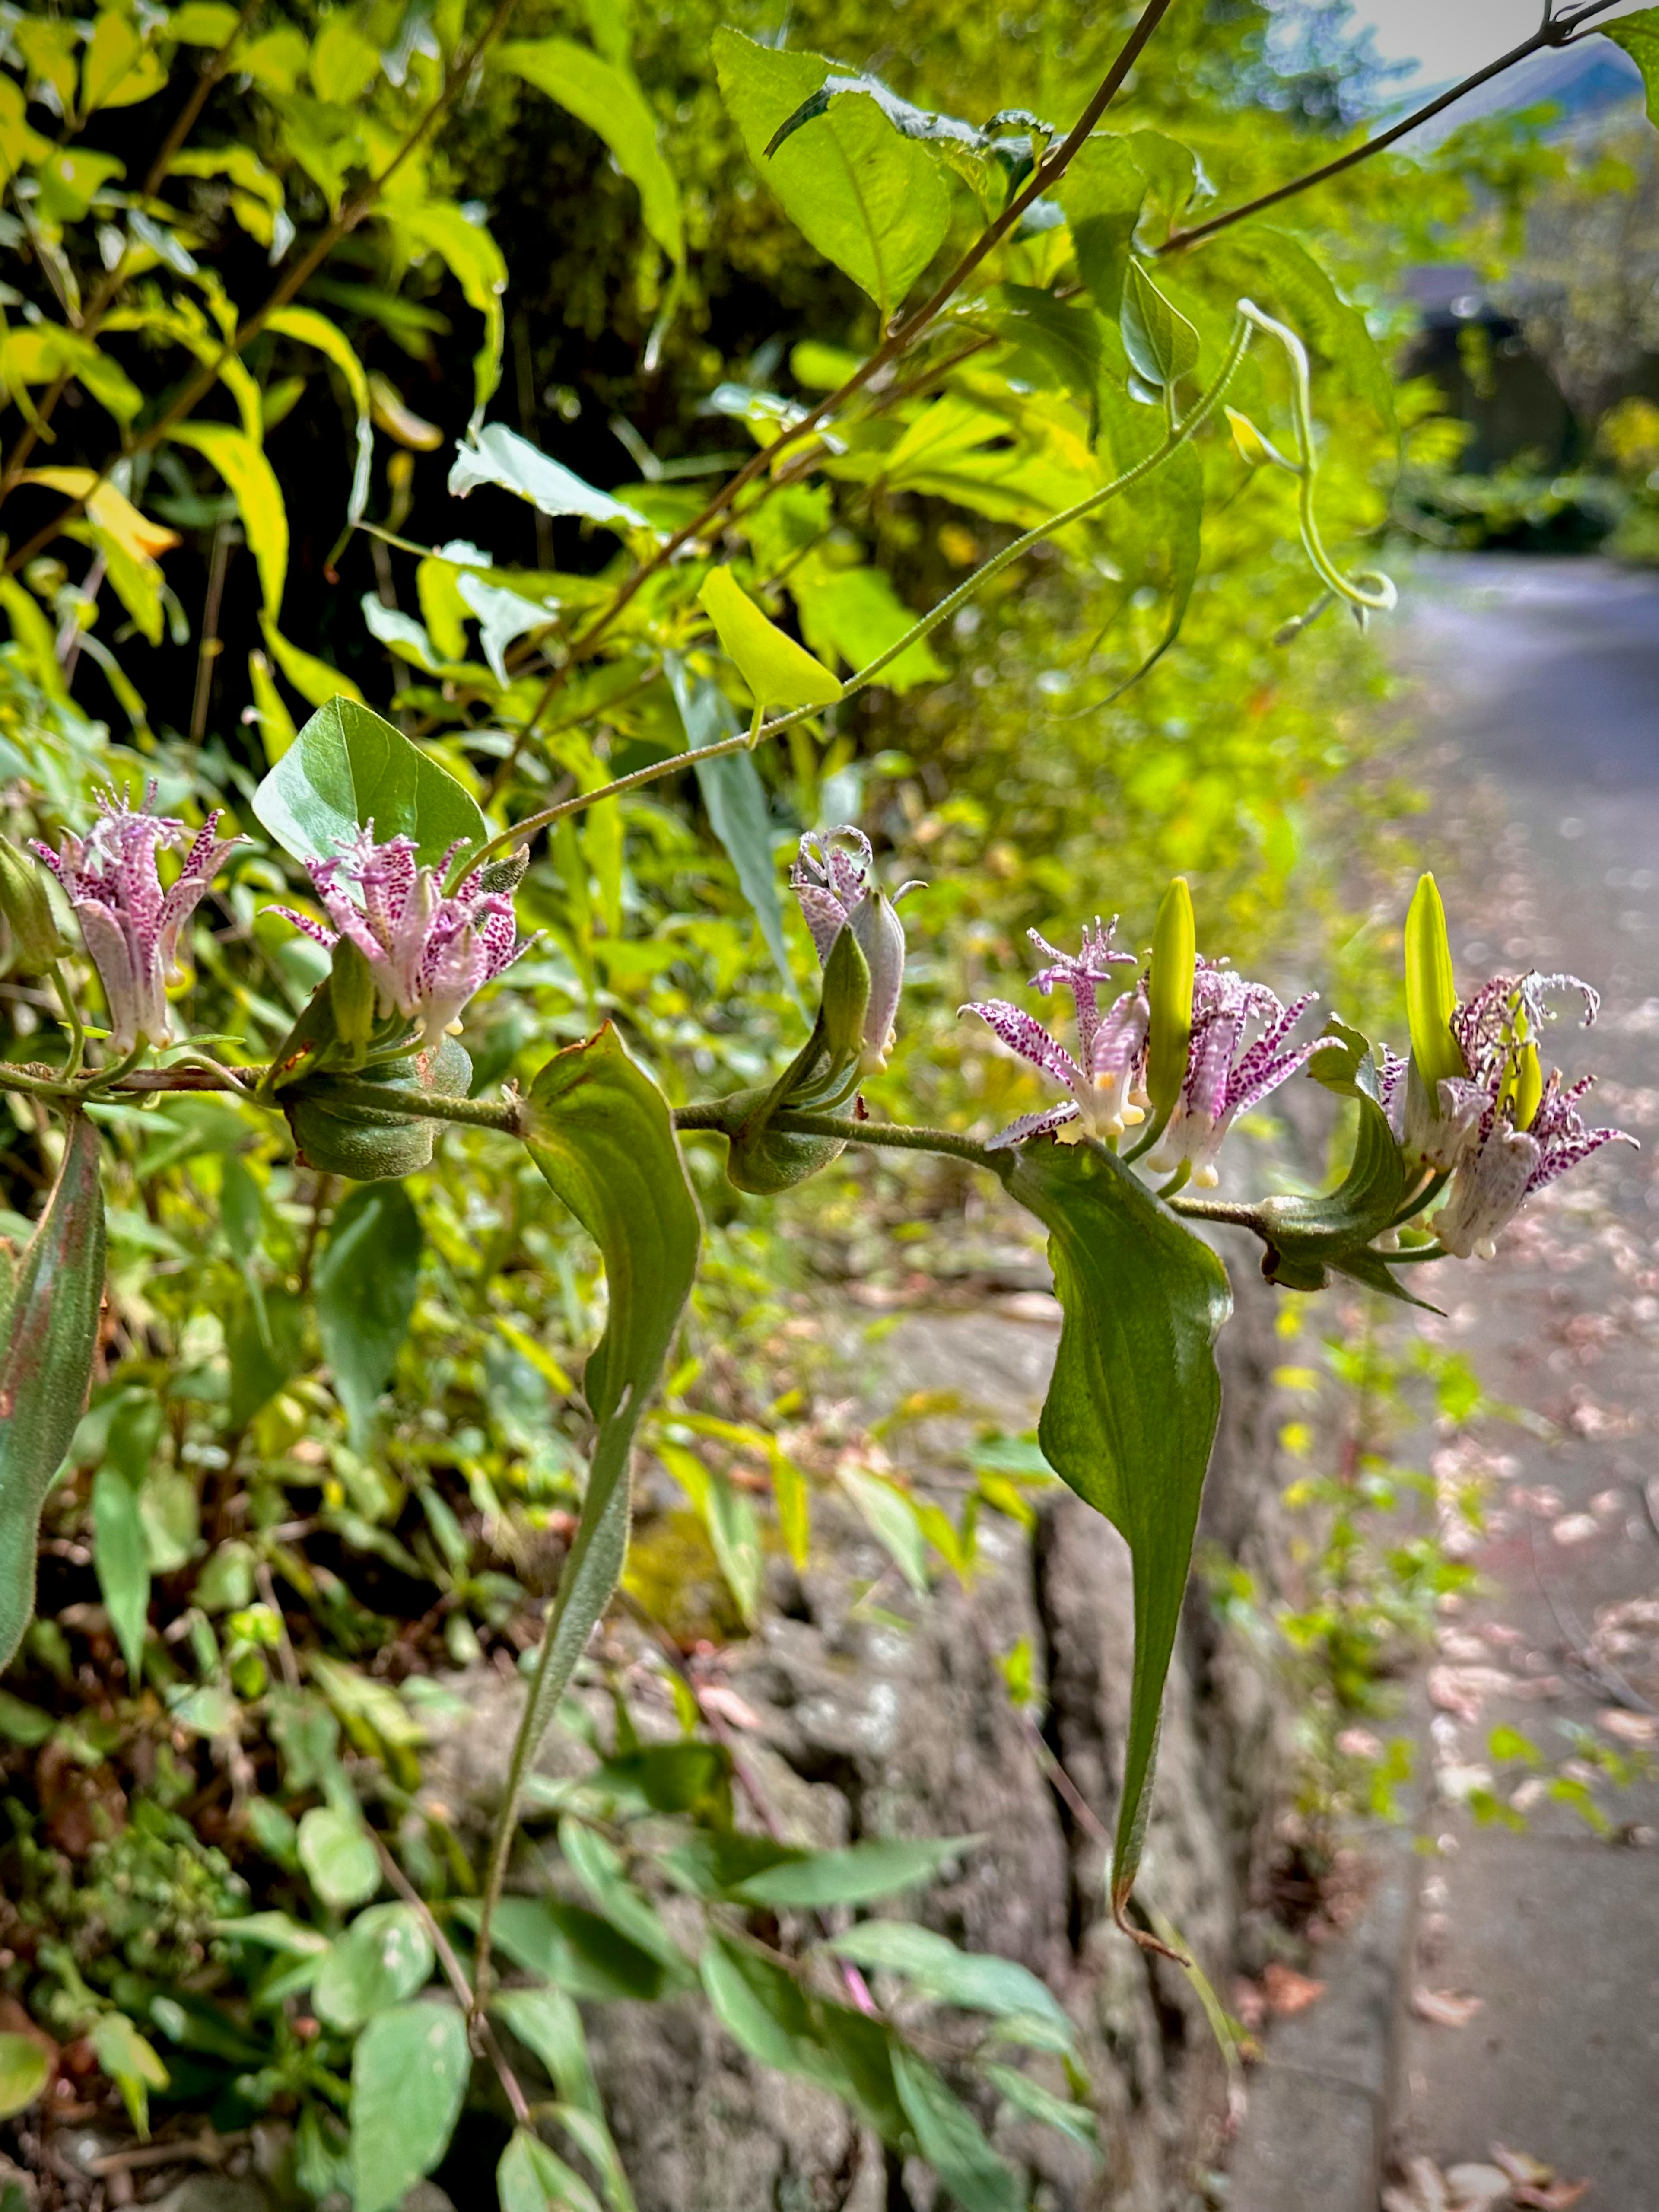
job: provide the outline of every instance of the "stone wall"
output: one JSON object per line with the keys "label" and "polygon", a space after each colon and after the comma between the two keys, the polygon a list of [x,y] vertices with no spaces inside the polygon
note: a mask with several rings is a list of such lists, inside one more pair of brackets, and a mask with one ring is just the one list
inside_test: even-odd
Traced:
{"label": "stone wall", "polygon": [[[1128,1553],[1113,1529],[1066,1492],[1045,1498],[1034,1535],[992,1514],[981,1521],[981,1573],[967,1592],[948,1579],[921,1605],[884,1589],[881,1611],[909,1610],[915,1625],[903,1633],[856,1605],[889,1562],[851,1511],[819,1504],[811,1566],[799,1581],[782,1565],[763,1631],[736,1656],[729,1680],[762,1723],[738,1739],[741,1753],[784,1830],[803,1842],[975,1832],[987,1839],[927,1897],[925,1917],[965,1946],[1018,1959],[1048,1982],[1079,2023],[1097,2102],[1104,2160],[1098,2167],[1050,2130],[1019,2125],[998,2142],[1032,2177],[1032,2203],[1048,2212],[1146,2212],[1202,2204],[1201,2176],[1217,2147],[1225,2088],[1214,2045],[1185,1976],[1134,1948],[1103,1913],[1102,1844],[1058,1796],[994,1667],[996,1656],[1029,1638],[1047,1686],[1046,1742],[1101,1823],[1109,1826],[1127,1722],[1133,1620]],[[642,2212],[933,2212],[945,2210],[927,2169],[893,2160],[827,2098],[759,2069],[726,2039],[697,2000],[672,2007],[595,2008],[589,2024],[612,2122]],[[1200,1584],[1192,1593],[1170,1690],[1142,1886],[1224,1990],[1240,1961],[1254,1966],[1249,1924],[1288,1769],[1288,1715],[1266,1663],[1220,1624]],[[1033,1425],[1059,1331],[1029,1294],[994,1310],[908,1315],[884,1342],[874,1400],[891,1405],[913,1390],[957,1392],[962,1417],[905,1429],[893,1455],[947,1507],[968,1477],[950,1469],[950,1447],[987,1418],[1012,1431]],[[1221,1340],[1226,1398],[1199,1541],[1247,1565],[1269,1589],[1282,1582],[1274,1455],[1273,1297],[1239,1254],[1237,1313]]]}

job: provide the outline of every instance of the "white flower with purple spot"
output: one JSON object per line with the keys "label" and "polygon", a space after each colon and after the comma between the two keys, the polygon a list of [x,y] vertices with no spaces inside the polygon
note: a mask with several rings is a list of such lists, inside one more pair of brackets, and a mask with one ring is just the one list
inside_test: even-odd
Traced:
{"label": "white flower with purple spot", "polygon": [[860,1072],[868,1076],[884,1069],[894,1041],[896,1018],[902,985],[906,952],[905,933],[894,908],[915,883],[907,883],[890,899],[872,880],[873,857],[869,841],[854,826],[843,825],[832,830],[803,836],[790,878],[823,968],[842,928],[849,929],[866,963],[871,981]]}
{"label": "white flower with purple spot", "polygon": [[1583,997],[1585,1028],[1593,1026],[1600,1003],[1594,989],[1573,975],[1532,974],[1493,979],[1455,1012],[1450,1022],[1470,1074],[1465,1081],[1442,1083],[1441,1092],[1453,1091],[1465,1125],[1447,1200],[1431,1224],[1444,1250],[1460,1258],[1494,1256],[1497,1237],[1528,1198],[1610,1142],[1637,1143],[1621,1129],[1588,1127],[1577,1108],[1595,1079],[1565,1085],[1559,1070],[1552,1071],[1524,1129],[1516,1125],[1519,1055],[1553,1016],[1547,1001],[1553,993],[1575,989]]}
{"label": "white flower with purple spot", "polygon": [[340,845],[334,857],[306,861],[318,896],[335,926],[332,931],[293,909],[270,908],[331,950],[343,936],[362,954],[375,978],[382,1019],[395,1013],[420,1025],[420,1036],[433,1040],[459,1030],[461,1011],[479,989],[505,971],[534,941],[519,942],[512,900],[501,894],[482,890],[475,875],[449,895],[441,887],[460,844],[453,845],[437,867],[418,866],[413,842],[402,835],[379,844],[371,822]]}
{"label": "white flower with purple spot", "polygon": [[1161,1172],[1188,1167],[1191,1182],[1200,1188],[1212,1188],[1218,1179],[1215,1159],[1234,1121],[1261,1103],[1302,1067],[1320,1046],[1318,1038],[1287,1047],[1288,1034],[1317,994],[1307,992],[1285,1006],[1268,987],[1247,981],[1224,963],[1199,957],[1195,966],[1191,1033],[1187,1068],[1175,1109],[1148,1164]]}
{"label": "white flower with purple spot", "polygon": [[151,781],[140,808],[110,792],[99,796],[100,817],[84,839],[65,831],[58,851],[37,842],[33,849],[58,878],[76,911],[88,951],[97,969],[109,1010],[112,1048],[125,1055],[143,1042],[157,1047],[174,1041],[167,986],[183,980],[177,957],[180,931],[240,838],[217,839],[218,811],[212,812],[189,844],[179,874],[166,890],[160,880],[158,854],[191,836],[186,823],[154,812],[156,786]]}
{"label": "white flower with purple spot", "polygon": [[977,1015],[1009,1048],[1064,1086],[1071,1098],[1059,1106],[1020,1118],[990,1140],[990,1149],[1005,1148],[1043,1134],[1072,1144],[1087,1136],[1113,1140],[1145,1115],[1130,1097],[1143,1064],[1149,1016],[1144,986],[1120,995],[1103,1014],[1099,1007],[1097,985],[1114,980],[1114,969],[1136,967],[1135,956],[1116,950],[1112,943],[1116,921],[1103,925],[1085,926],[1079,955],[1065,954],[1033,930],[1030,940],[1049,962],[1033,977],[1033,986],[1048,994],[1058,986],[1070,991],[1074,1003],[1078,1043],[1076,1057],[1030,1015],[1005,1000],[970,1003],[959,1011]]}

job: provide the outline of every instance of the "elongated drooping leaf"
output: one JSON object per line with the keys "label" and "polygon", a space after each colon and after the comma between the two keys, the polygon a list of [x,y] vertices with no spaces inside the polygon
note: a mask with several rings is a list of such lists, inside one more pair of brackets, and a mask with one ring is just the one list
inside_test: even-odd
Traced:
{"label": "elongated drooping leaf", "polygon": [[130,1686],[135,1692],[138,1687],[151,1585],[150,1569],[137,1490],[112,1465],[99,1468],[93,1485],[94,1560],[100,1589],[127,1670]]}
{"label": "elongated drooping leaf", "polygon": [[421,864],[435,865],[455,840],[482,843],[486,833],[482,813],[465,787],[384,719],[355,701],[338,696],[314,712],[253,794],[253,812],[282,848],[300,860],[329,856],[370,821],[381,842],[401,834],[412,839]]}
{"label": "elongated drooping leaf", "polygon": [[0,1670],[10,1662],[33,1610],[39,1521],[47,1492],[69,1449],[88,1395],[104,1282],[105,1230],[97,1132],[88,1119],[78,1115],[70,1122],[62,1167],[43,1217],[22,1257],[12,1305],[9,1338],[0,1362]]}
{"label": "elongated drooping leaf", "polygon": [[412,2003],[380,2012],[371,2020],[356,2045],[352,2067],[350,2150],[356,2212],[386,2212],[437,2166],[448,2145],[469,2076],[471,2062],[465,2024],[460,2013],[446,2005]]}
{"label": "elongated drooping leaf", "polygon": [[512,1787],[516,1790],[621,1574],[629,1530],[631,1454],[635,1430],[657,1384],[693,1281],[701,1237],[700,1219],[664,1097],[608,1024],[592,1037],[558,1054],[537,1076],[527,1097],[532,1124],[526,1146],[543,1176],[594,1239],[605,1263],[609,1297],[607,1328],[587,1362],[583,1387],[598,1428],[580,1518],[560,1581],[513,1764]]}
{"label": "elongated drooping leaf", "polygon": [[1041,1447],[1054,1471],[1118,1528],[1131,1549],[1135,1614],[1130,1726],[1114,1851],[1111,1897],[1120,1924],[1139,1860],[1164,1686],[1177,1631],[1205,1476],[1221,1401],[1212,1343],[1231,1304],[1221,1261],[1109,1154],[1091,1144],[1061,1147],[1046,1140],[1024,1147],[1006,1172],[1010,1193],[1043,1222],[1065,1323],[1040,1427]]}
{"label": "elongated drooping leaf", "polygon": [[339,1206],[317,1274],[317,1316],[325,1356],[332,1370],[336,1393],[347,1412],[354,1448],[364,1449],[380,1395],[389,1379],[415,1308],[422,1242],[420,1218],[401,1181],[362,1184]]}
{"label": "elongated drooping leaf", "polygon": [[[766,945],[791,996],[797,996],[784,939],[767,794],[755,761],[746,751],[696,763],[695,771],[711,824],[735,870],[740,888],[755,913]],[[700,750],[739,733],[738,720],[716,684],[693,675],[680,655],[665,655],[665,667],[689,745]]]}
{"label": "elongated drooping leaf", "polygon": [[677,264],[684,263],[685,249],[682,210],[677,182],[659,147],[656,118],[634,78],[624,69],[569,40],[550,38],[505,42],[493,53],[493,64],[520,75],[593,130],[608,145],[620,169],[639,189],[644,221],[649,233]]}

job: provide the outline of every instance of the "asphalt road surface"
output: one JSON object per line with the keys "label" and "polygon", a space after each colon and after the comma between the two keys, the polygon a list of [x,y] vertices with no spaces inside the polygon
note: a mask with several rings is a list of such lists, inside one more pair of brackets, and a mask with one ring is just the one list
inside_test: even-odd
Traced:
{"label": "asphalt road surface", "polygon": [[[1414,713],[1436,755],[1431,779],[1449,818],[1477,824],[1447,892],[1460,984],[1528,966],[1571,970],[1602,986],[1603,1018],[1587,1036],[1565,1007],[1547,1051],[1571,1074],[1600,1071],[1589,1118],[1624,1125],[1645,1149],[1611,1148],[1533,1206],[1490,1267],[1433,1268],[1445,1340],[1469,1352],[1488,1389],[1536,1419],[1481,1427],[1462,1466],[1435,1467],[1449,1489],[1468,1474],[1486,1480],[1492,1514],[1472,1550],[1483,1593],[1445,1621],[1430,1680],[1437,1770],[1410,1987],[1416,1995],[1392,2118],[1396,2154],[1452,2164],[1488,2159],[1493,2142],[1545,2160],[1564,2181],[1589,2181],[1583,2212],[1659,2212],[1659,1785],[1650,1775],[1610,1782],[1607,1759],[1634,1754],[1659,1767],[1659,577],[1591,561],[1477,556],[1425,562],[1406,594],[1394,650],[1419,681]],[[1473,1787],[1527,1822],[1523,1832],[1473,1820],[1465,1800]],[[1525,1735],[1539,1759],[1493,1757],[1493,1729]],[[1571,1801],[1583,1783],[1600,1806],[1611,1836],[1595,1834]]]}

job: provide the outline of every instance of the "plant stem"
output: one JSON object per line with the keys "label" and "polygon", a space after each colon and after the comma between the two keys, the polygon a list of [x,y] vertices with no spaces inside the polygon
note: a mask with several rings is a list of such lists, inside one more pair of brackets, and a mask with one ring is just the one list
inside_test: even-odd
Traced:
{"label": "plant stem", "polygon": [[515,0],[500,0],[483,31],[451,66],[435,98],[384,169],[358,191],[252,314],[228,339],[220,351],[186,381],[163,412],[118,454],[105,463],[88,492],[69,501],[26,544],[8,557],[0,574],[12,576],[57,537],[65,524],[75,520],[118,459],[152,448],[210,392],[226,362],[239,356],[264,328],[271,315],[289,302],[324,262],[336,244],[366,216],[386,186],[418,149],[459,92],[485,51],[504,28]]}
{"label": "plant stem", "polygon": [[517,1137],[524,1134],[522,1107],[516,1103],[496,1105],[488,1101],[445,1097],[410,1088],[363,1082],[346,1077],[328,1076],[311,1095],[322,1103],[358,1107],[490,1129]]}
{"label": "plant stem", "polygon": [[1539,29],[1525,40],[1376,136],[1329,162],[1255,199],[1170,236],[1156,251],[1162,256],[1189,247],[1252,216],[1331,179],[1385,149],[1487,82],[1544,48],[1566,46],[1581,25],[1614,5],[1614,0],[1591,0],[1589,4],[1553,23],[1547,8]]}
{"label": "plant stem", "polygon": [[70,990],[58,963],[53,962],[50,970],[51,979],[63,1010],[70,1038],[70,1048],[63,1073],[64,1080],[73,1081],[79,1076],[84,1058],[86,1040],[84,1026],[73,995]]}
{"label": "plant stem", "polygon": [[919,308],[894,325],[881,344],[846,381],[751,457],[699,514],[673,534],[626,579],[607,606],[572,644],[568,662],[552,672],[523,730],[527,737],[577,661],[586,658],[649,579],[722,516],[749,483],[770,471],[782,449],[805,437],[848,402],[913,345],[1035,200],[1058,181],[1112,101],[1174,0],[1150,0],[1096,92],[1066,137],[1036,165],[1026,184],[981,234],[930,297]]}
{"label": "plant stem", "polygon": [[[1017,538],[913,624],[900,638],[848,678],[841,693],[843,700],[872,684],[886,667],[957,611],[988,582],[1037,544],[1092,514],[1162,466],[1210,418],[1225,394],[1249,345],[1252,325],[1242,313],[1237,319],[1218,375],[1170,434],[1153,451],[1104,486]],[[755,744],[823,711],[820,707],[799,708],[741,735],[672,756],[526,817],[464,858],[452,890],[497,852],[514,846],[572,812],[722,756],[750,750]]]}
{"label": "plant stem", "polygon": [[404,1875],[381,1837],[374,1837],[386,1878],[405,1903],[415,1910],[425,1926],[439,1962],[468,2022],[495,2072],[518,2127],[529,2127],[532,2124],[529,2103],[512,2069],[507,2065],[490,2023],[479,2009],[475,1994],[459,1959],[428,1905]]}
{"label": "plant stem", "polygon": [[[1002,1171],[998,1158],[985,1145],[949,1131],[905,1125],[875,1123],[830,1114],[781,1110],[768,1119],[767,1127],[782,1133],[824,1137],[878,1148],[923,1152],[958,1158],[999,1174]],[[675,1129],[686,1133],[713,1132],[730,1135],[731,1127],[722,1105],[688,1105],[672,1110]]]}

